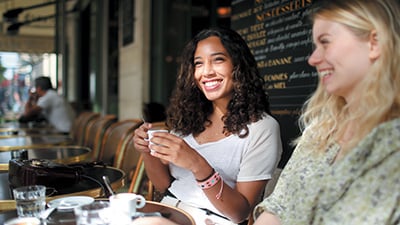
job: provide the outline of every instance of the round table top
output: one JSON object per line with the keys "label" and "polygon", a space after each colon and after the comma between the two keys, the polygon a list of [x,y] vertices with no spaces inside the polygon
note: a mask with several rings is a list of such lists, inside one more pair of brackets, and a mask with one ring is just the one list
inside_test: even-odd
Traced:
{"label": "round table top", "polygon": [[81,146],[49,146],[47,147],[38,146],[34,147],[16,149],[9,151],[0,151],[0,171],[8,170],[8,166],[9,160],[17,158],[22,159],[46,159],[51,160],[58,163],[67,164],[76,163],[88,160],[91,156],[91,149],[87,147]]}
{"label": "round table top", "polygon": [[0,127],[0,137],[15,136],[15,135],[22,136],[32,135],[39,134],[43,135],[50,134],[62,134],[62,132],[57,131],[55,128],[51,127],[31,127],[33,128],[25,127],[21,128],[17,127],[12,127],[4,128]]}
{"label": "round table top", "polygon": [[[61,197],[72,196],[90,196],[96,198],[102,197],[106,194],[106,190],[102,176],[108,176],[113,190],[116,190],[124,185],[125,181],[125,174],[122,170],[112,167],[96,165],[97,166],[90,166],[90,163],[86,164],[82,164],[83,174],[77,183],[65,187],[59,188],[54,192],[50,187],[49,190],[50,194],[55,193],[47,198],[45,199],[50,200]],[[0,172],[0,211],[5,210],[11,210],[15,209],[15,202],[12,198],[11,193],[11,189],[9,185],[9,176],[8,172]]]}
{"label": "round table top", "polygon": [[5,129],[9,128],[14,129],[24,129],[29,128],[27,129],[34,128],[49,128],[51,127],[48,123],[44,122],[35,122],[33,121],[25,123],[17,121],[18,120],[13,120],[9,121],[0,123],[0,129]]}
{"label": "round table top", "polygon": [[[174,207],[161,203],[150,201],[146,201],[146,205],[142,208],[137,210],[140,212],[159,212],[164,217],[172,221],[181,225],[195,225],[194,219],[186,212],[181,209]],[[46,224],[50,225],[54,224],[61,225],[75,225],[76,223],[75,216],[73,212],[64,212],[54,211],[47,219]],[[17,217],[16,210],[12,210],[8,211],[0,211],[0,223],[3,219],[3,222],[9,219]],[[108,201],[107,199],[99,199],[97,200]]]}
{"label": "round table top", "polygon": [[0,136],[0,151],[7,151],[20,149],[24,148],[39,147],[44,147],[58,145],[67,144],[71,142],[71,138],[67,135],[56,135],[58,134],[50,135],[42,135],[38,134],[40,135],[18,136],[13,135],[11,136]]}

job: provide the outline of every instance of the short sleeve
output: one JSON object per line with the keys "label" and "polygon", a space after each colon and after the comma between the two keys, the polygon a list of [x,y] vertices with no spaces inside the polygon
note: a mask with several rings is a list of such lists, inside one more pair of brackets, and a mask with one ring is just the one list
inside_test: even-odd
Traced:
{"label": "short sleeve", "polygon": [[46,93],[46,94],[38,99],[37,105],[43,109],[44,110],[45,110],[49,109],[51,104],[50,93]]}
{"label": "short sleeve", "polygon": [[242,182],[271,179],[273,173],[276,168],[281,156],[282,150],[282,145],[280,133],[280,128],[278,122],[272,117],[267,115],[261,120],[249,125],[249,144],[247,150],[243,152],[243,156],[237,181]]}

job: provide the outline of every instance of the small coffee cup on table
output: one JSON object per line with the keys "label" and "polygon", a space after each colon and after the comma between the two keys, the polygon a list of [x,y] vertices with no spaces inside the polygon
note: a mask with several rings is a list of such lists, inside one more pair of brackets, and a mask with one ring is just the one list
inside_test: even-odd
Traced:
{"label": "small coffee cup on table", "polygon": [[119,218],[118,219],[121,223],[127,220],[129,221],[134,217],[136,216],[137,210],[138,209],[142,208],[145,206],[146,202],[145,198],[141,195],[136,194],[132,193],[118,193],[120,194],[113,195],[109,197],[110,206],[115,218]]}

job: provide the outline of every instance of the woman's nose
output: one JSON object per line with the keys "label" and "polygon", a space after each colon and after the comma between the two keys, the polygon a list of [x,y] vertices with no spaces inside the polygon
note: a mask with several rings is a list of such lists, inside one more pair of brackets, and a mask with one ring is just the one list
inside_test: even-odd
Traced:
{"label": "woman's nose", "polygon": [[322,58],[320,52],[316,49],[315,49],[310,56],[308,60],[309,65],[314,66],[315,66],[320,62]]}
{"label": "woman's nose", "polygon": [[203,75],[207,75],[214,74],[215,71],[214,70],[212,63],[208,62],[206,62],[205,64],[204,62],[203,71]]}

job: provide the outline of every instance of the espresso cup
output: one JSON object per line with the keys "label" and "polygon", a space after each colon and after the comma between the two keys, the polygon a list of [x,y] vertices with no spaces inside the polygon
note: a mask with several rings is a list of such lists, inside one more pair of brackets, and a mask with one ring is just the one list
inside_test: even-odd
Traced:
{"label": "espresso cup", "polygon": [[109,197],[109,200],[112,211],[116,213],[121,213],[130,217],[134,217],[136,214],[137,209],[142,208],[145,206],[146,202],[145,198],[141,195],[139,195],[132,193],[118,193],[120,194],[113,195]]}
{"label": "espresso cup", "polygon": [[[155,127],[157,128],[152,128],[147,131],[148,137],[148,139],[149,143],[155,145],[155,143],[151,142],[152,137],[153,139],[153,134],[157,132],[163,132],[167,133],[170,132],[166,129],[165,129],[158,127],[159,128]],[[151,152],[153,152],[156,150],[150,149]]]}

